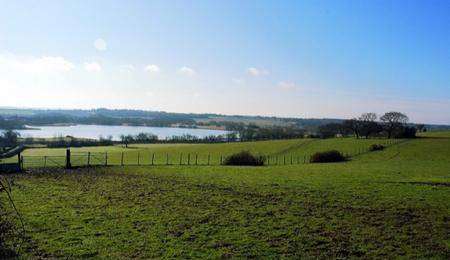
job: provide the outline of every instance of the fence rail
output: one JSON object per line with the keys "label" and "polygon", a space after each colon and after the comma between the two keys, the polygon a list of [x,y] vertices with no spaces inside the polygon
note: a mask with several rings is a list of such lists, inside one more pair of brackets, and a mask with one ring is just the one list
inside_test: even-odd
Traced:
{"label": "fence rail", "polygon": [[[67,149],[65,155],[34,155],[18,156],[18,160],[15,164],[21,169],[54,167],[69,168],[75,167],[98,166],[161,166],[165,165],[196,166],[217,166],[222,165],[228,154],[208,153],[158,153],[150,151],[141,151],[109,152],[80,152]],[[312,151],[301,153],[293,153],[260,155],[264,160],[265,165],[272,166],[283,165],[306,164],[310,162],[311,157],[316,151]],[[369,152],[369,145],[355,147],[348,149],[336,149],[343,153],[346,157],[355,157],[365,153]],[[405,142],[407,140],[388,140],[383,144],[388,147]],[[14,168],[14,166],[10,166],[0,167],[0,171],[6,167],[10,167]],[[0,161],[0,166],[7,164]]]}

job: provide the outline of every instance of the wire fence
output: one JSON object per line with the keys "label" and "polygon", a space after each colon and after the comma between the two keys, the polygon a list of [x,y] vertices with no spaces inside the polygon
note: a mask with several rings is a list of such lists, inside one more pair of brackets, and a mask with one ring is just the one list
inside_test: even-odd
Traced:
{"label": "wire fence", "polygon": [[[75,167],[104,166],[162,166],[166,165],[191,166],[218,166],[223,165],[226,158],[230,154],[210,153],[179,153],[173,152],[169,153],[153,152],[149,150],[116,152],[77,152],[67,149],[66,155],[43,155],[19,156],[17,163],[21,169],[56,167],[70,168]],[[263,158],[265,165],[269,166],[305,164],[309,163],[313,154],[320,151],[301,151],[279,154],[257,155]],[[364,146],[336,149],[349,158],[358,156],[367,153],[371,150],[368,144]],[[407,140],[389,140],[384,143],[385,147],[397,145]],[[324,149],[323,151],[330,149]]]}

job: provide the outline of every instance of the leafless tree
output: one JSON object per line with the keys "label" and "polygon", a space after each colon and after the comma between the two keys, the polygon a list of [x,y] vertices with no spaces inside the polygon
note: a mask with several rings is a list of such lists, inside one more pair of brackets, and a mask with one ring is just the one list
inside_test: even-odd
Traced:
{"label": "leafless tree", "polygon": [[391,138],[394,131],[399,128],[406,124],[409,120],[409,119],[405,114],[398,112],[391,111],[393,112],[388,112],[381,116],[380,119],[384,124],[384,128],[388,135],[388,138]]}

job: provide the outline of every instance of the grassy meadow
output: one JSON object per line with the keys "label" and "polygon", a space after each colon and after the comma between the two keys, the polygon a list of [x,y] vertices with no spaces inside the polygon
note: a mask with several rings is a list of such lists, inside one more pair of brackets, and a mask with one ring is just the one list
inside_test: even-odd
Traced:
{"label": "grassy meadow", "polygon": [[[124,165],[135,165],[139,164],[146,165],[154,164],[159,165],[177,165],[181,164],[200,165],[212,165],[220,165],[221,160],[227,156],[245,150],[249,151],[257,155],[268,156],[269,164],[292,164],[302,163],[309,160],[309,156],[316,152],[336,149],[347,155],[355,155],[367,151],[371,144],[381,144],[388,145],[404,141],[402,140],[370,139],[339,138],[327,139],[298,139],[267,141],[202,144],[137,144],[129,145],[127,149],[123,145],[71,148],[73,157],[72,161],[74,166],[87,165],[87,152],[93,154],[89,164],[98,164],[103,165],[107,159],[108,165],[122,165],[122,152]],[[66,148],[33,148],[23,151],[25,168],[32,167],[53,166],[64,165]],[[17,161],[16,157],[4,161]],[[44,155],[49,157],[44,163]]]}
{"label": "grassy meadow", "polygon": [[[449,259],[450,255],[450,132],[436,133],[427,133],[426,137],[405,141],[381,151],[363,153],[344,163],[309,164],[256,167],[207,166],[143,166],[78,168],[73,170],[51,169],[33,169],[24,174],[6,175],[12,184],[12,196],[25,224],[26,240],[11,238],[10,246],[25,257],[81,258],[86,257],[111,258],[147,258],[290,257],[312,257],[327,258],[334,257],[392,258],[396,257]],[[345,152],[358,150],[371,144],[387,142],[380,139],[359,140],[344,138],[320,140],[307,139],[224,144],[136,145],[125,150],[176,154],[183,153],[221,155],[246,150],[265,155],[301,155],[334,148]],[[34,149],[25,151],[25,155],[60,155],[65,149]],[[122,152],[125,147],[107,147],[109,152]],[[102,147],[78,149],[82,151],[101,152]]]}

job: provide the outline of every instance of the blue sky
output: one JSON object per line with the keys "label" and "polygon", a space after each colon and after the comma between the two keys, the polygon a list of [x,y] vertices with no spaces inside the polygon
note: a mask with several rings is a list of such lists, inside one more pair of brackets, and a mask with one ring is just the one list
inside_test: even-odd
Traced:
{"label": "blue sky", "polygon": [[364,112],[381,113],[392,110],[404,111],[415,122],[450,123],[450,1],[177,1],[0,1],[0,90],[9,96],[0,106],[63,108],[129,108],[183,112],[312,117],[332,117],[349,118]]}

